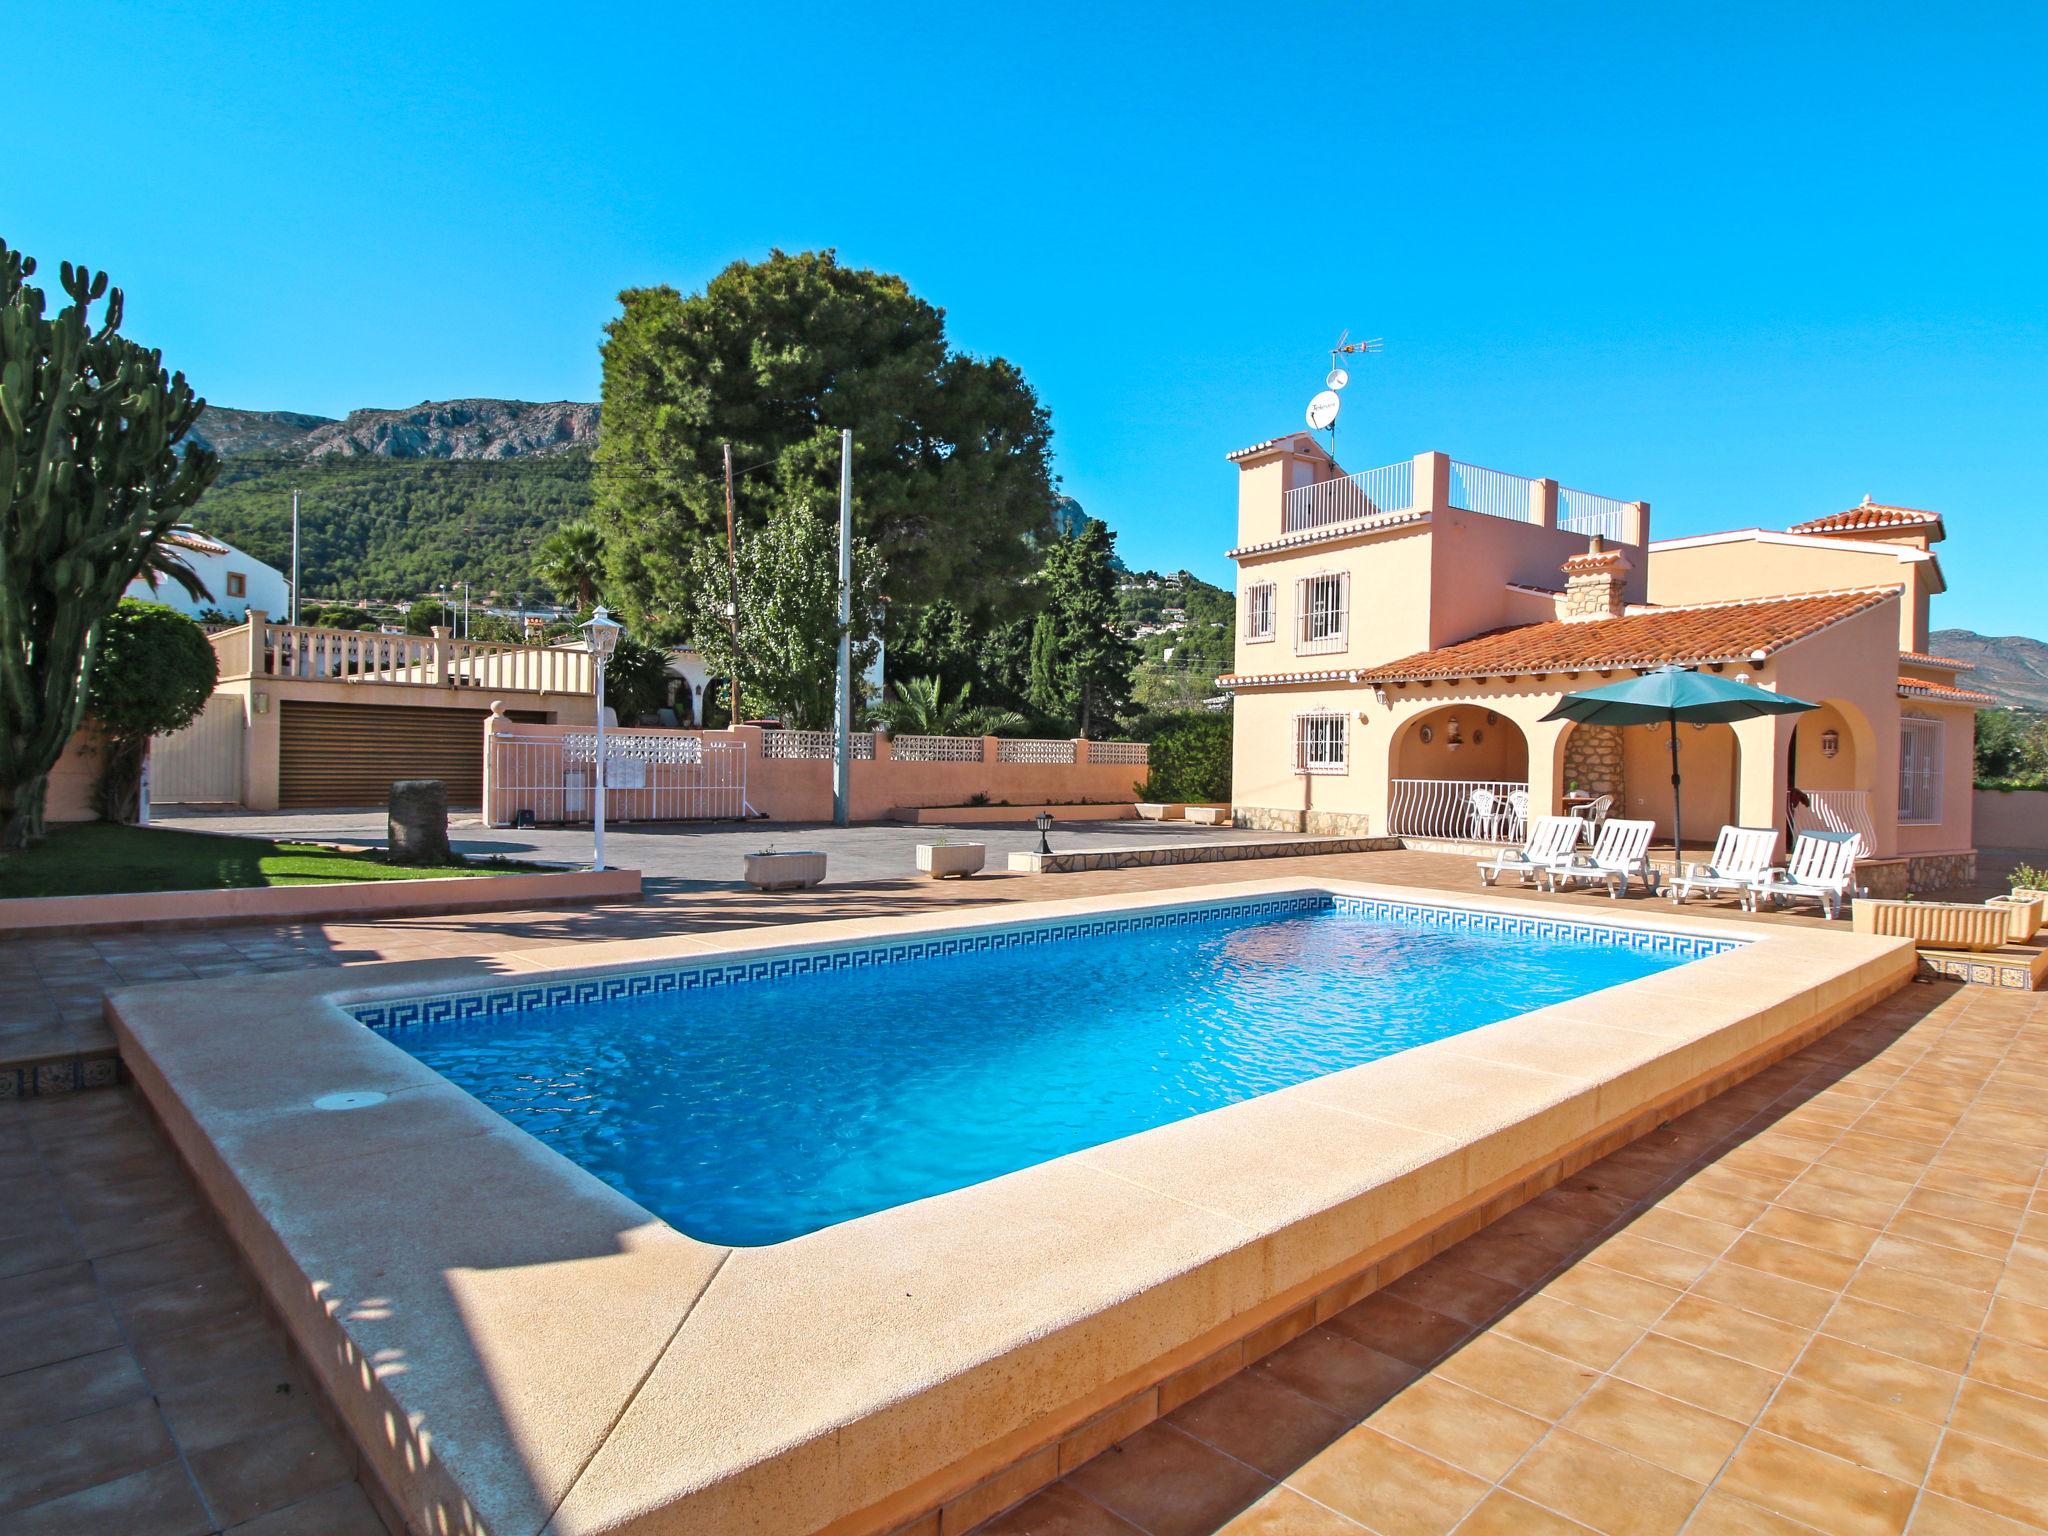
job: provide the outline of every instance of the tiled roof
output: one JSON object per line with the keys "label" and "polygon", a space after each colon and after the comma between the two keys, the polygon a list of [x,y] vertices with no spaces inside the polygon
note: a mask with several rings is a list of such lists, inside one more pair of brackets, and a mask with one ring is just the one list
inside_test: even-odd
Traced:
{"label": "tiled roof", "polygon": [[1902,676],[1898,680],[1897,691],[1901,696],[1924,698],[1940,702],[1962,703],[1980,706],[1992,706],[1998,702],[1992,695],[1951,685]]}
{"label": "tiled roof", "polygon": [[1901,662],[1942,668],[1954,671],[1964,671],[1975,670],[1975,664],[1960,659],[1907,651],[1901,651],[1900,656]]}
{"label": "tiled roof", "polygon": [[1385,514],[1352,522],[1305,530],[1276,539],[1239,547],[1227,552],[1226,558],[1237,558],[1377,532],[1390,527],[1429,520],[1428,511],[1405,511]]}
{"label": "tiled roof", "polygon": [[230,553],[229,548],[190,529],[175,528],[163,536],[163,542],[204,554],[222,556]]}
{"label": "tiled roof", "polygon": [[1225,673],[1216,679],[1217,686],[1226,689],[1294,685],[1306,683],[1354,683],[1362,675],[1355,669],[1332,670],[1261,674],[1243,674]]}
{"label": "tiled roof", "polygon": [[1895,598],[1900,589],[1888,587],[1711,604],[1652,608],[1609,619],[1546,622],[1502,628],[1456,644],[1363,670],[1361,681],[1392,682],[1479,677],[1747,660],[1754,652],[1772,653],[1831,625]]}
{"label": "tiled roof", "polygon": [[1870,529],[1885,530],[1924,526],[1940,527],[1941,515],[1934,511],[1866,502],[1848,510],[1794,525],[1788,531],[1797,534],[1827,533]]}
{"label": "tiled roof", "polygon": [[1226,454],[1226,462],[1232,462],[1264,452],[1291,446],[1305,439],[1305,446],[1327,457],[1326,453],[1307,431],[1303,429],[1245,447]]}

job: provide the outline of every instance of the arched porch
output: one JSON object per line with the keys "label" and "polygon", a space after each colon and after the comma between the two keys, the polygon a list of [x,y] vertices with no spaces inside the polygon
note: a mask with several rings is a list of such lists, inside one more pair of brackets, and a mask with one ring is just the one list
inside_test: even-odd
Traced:
{"label": "arched porch", "polygon": [[1875,733],[1867,717],[1854,703],[1839,699],[1823,699],[1816,709],[1796,717],[1786,749],[1785,781],[1792,791],[1788,796],[1787,831],[1855,831],[1862,839],[1866,856],[1876,854],[1878,843],[1872,805],[1878,759]]}
{"label": "arched porch", "polygon": [[1463,700],[1424,711],[1403,722],[1389,746],[1388,831],[1397,835],[1511,842],[1522,838],[1530,811],[1529,741],[1515,721],[1480,702]]}

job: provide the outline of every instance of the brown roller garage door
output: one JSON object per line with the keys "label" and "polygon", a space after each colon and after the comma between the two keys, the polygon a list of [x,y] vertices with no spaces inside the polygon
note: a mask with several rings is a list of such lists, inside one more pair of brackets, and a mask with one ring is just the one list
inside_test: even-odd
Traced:
{"label": "brown roller garage door", "polygon": [[[488,711],[481,709],[387,706],[282,700],[280,728],[279,801],[283,808],[372,807],[387,804],[390,783],[398,779],[435,778],[445,781],[450,806],[473,807],[481,804],[483,727]],[[513,720],[545,721],[545,713],[512,711]]]}

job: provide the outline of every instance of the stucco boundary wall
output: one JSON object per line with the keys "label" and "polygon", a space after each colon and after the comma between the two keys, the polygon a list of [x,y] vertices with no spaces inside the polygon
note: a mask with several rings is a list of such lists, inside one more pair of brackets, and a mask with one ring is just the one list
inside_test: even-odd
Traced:
{"label": "stucco boundary wall", "polygon": [[[908,761],[897,757],[886,734],[857,733],[855,746],[871,741],[873,757],[856,756],[851,771],[850,818],[860,822],[886,821],[898,810],[965,806],[977,795],[1016,806],[1050,805],[1098,803],[1129,807],[1149,770],[1145,762],[1098,762],[1102,745],[1078,738],[1071,743],[1072,762],[1003,762],[1003,740],[980,737],[978,755],[971,761]],[[833,816],[833,765],[828,757],[770,757],[765,750],[768,732],[754,726],[721,731],[682,731],[636,728],[607,729],[607,738],[658,742],[689,738],[737,745],[745,752],[745,798],[758,815],[777,822],[829,822]],[[517,737],[526,764],[550,743],[589,733],[588,727],[518,723],[495,714],[485,724],[483,818],[487,825],[506,826],[523,810],[540,813],[561,796],[505,782],[491,739],[501,734]],[[608,820],[652,819],[654,791],[611,787],[606,794]],[[1117,756],[1127,755],[1130,746],[1119,743]]]}
{"label": "stucco boundary wall", "polygon": [[349,1017],[341,1005],[601,977],[675,962],[776,963],[776,956],[1161,908],[1324,892],[1557,921],[1555,905],[1295,878],[1138,897],[1098,897],[981,911],[581,946],[570,968],[556,951],[132,988],[107,1002],[126,1064],[309,1364],[380,1494],[411,1531],[611,1532],[611,1536],[957,1536],[1591,1162],[1818,1038],[1913,978],[1910,941],[1749,924],[1615,917],[1607,925],[1748,941],[1669,971],[766,1248],[719,1248],[679,1233]]}
{"label": "stucco boundary wall", "polygon": [[2036,790],[2003,791],[1978,789],[1974,794],[1975,840],[1979,847],[2017,850],[2025,852],[2048,852],[2048,791]]}
{"label": "stucco boundary wall", "polygon": [[609,869],[307,885],[27,898],[0,901],[0,937],[49,937],[111,930],[164,929],[294,921],[346,920],[518,909],[639,898],[643,886],[640,871]]}

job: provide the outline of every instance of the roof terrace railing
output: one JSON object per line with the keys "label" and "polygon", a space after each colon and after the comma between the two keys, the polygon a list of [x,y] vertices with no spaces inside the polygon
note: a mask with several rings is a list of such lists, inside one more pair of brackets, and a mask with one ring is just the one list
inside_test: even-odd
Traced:
{"label": "roof terrace railing", "polygon": [[1404,461],[1351,475],[1289,488],[1284,495],[1282,532],[1289,533],[1361,521],[1380,516],[1409,511],[1414,505],[1412,461]]}
{"label": "roof terrace railing", "polygon": [[1533,494],[1538,484],[1534,478],[1515,475],[1454,460],[1449,465],[1449,504],[1453,508],[1519,522],[1532,522]]}
{"label": "roof terrace railing", "polygon": [[1623,535],[1628,503],[1618,499],[1560,487],[1558,491],[1557,527],[1564,531],[1591,536],[1598,535],[1611,541],[1619,541]]}

